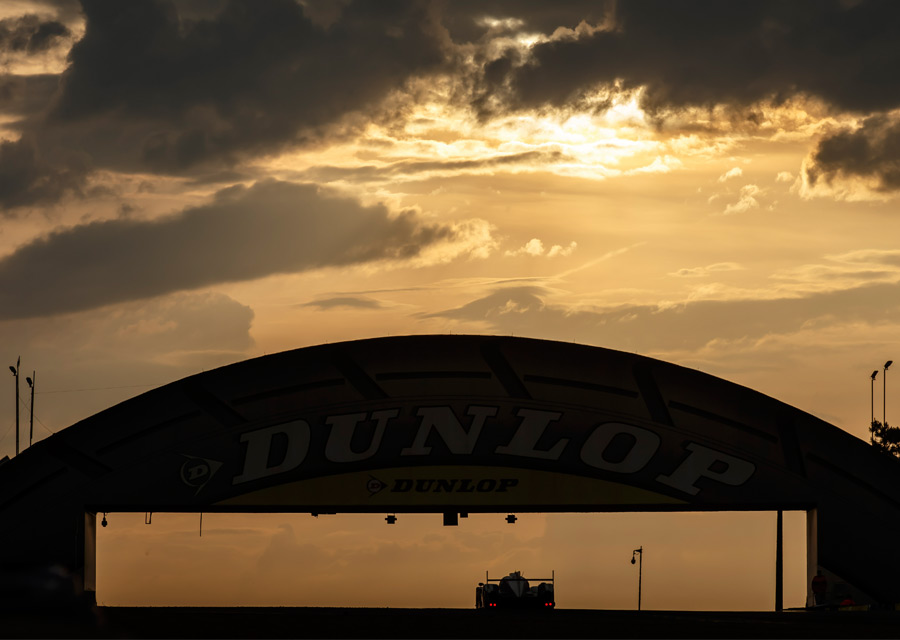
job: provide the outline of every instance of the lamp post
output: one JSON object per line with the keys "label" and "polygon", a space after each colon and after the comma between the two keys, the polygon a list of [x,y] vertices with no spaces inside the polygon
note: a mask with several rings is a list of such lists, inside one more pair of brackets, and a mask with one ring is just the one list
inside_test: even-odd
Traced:
{"label": "lamp post", "polygon": [[16,389],[15,392],[15,426],[16,430],[15,445],[16,456],[19,452],[19,377],[20,357],[17,357],[17,362],[15,366],[8,367],[14,376]]}
{"label": "lamp post", "polygon": [[631,564],[635,564],[635,554],[639,555],[639,560],[638,564],[639,568],[639,574],[638,607],[638,611],[641,611],[641,601],[642,579],[642,546],[637,549],[633,550],[633,556],[632,554]]}
{"label": "lamp post", "polygon": [[887,427],[886,416],[886,372],[893,362],[892,360],[888,360],[884,365],[883,370],[884,371],[883,376],[883,424],[885,428]]}
{"label": "lamp post", "polygon": [[874,427],[874,386],[875,380],[877,376],[878,371],[876,370],[871,373],[871,409],[870,432],[870,439],[872,444],[874,444],[874,432],[871,427]]}
{"label": "lamp post", "polygon": [[26,381],[31,391],[30,408],[29,442],[29,448],[31,447],[33,439],[34,404],[34,399],[36,376],[36,372],[33,371],[32,377],[26,377]]}

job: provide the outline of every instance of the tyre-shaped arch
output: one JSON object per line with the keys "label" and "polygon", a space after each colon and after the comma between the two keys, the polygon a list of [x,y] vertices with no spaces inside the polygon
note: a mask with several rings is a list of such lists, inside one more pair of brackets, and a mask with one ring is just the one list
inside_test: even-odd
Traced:
{"label": "tyre-shaped arch", "polygon": [[880,602],[900,602],[900,590],[892,577],[900,568],[900,554],[889,549],[871,562],[871,540],[894,540],[900,531],[900,504],[889,492],[900,484],[900,465],[851,435],[804,412],[749,389],[694,370],[629,353],[569,343],[508,337],[443,335],[381,338],[310,347],[253,359],[182,379],[121,403],[43,440],[0,467],[0,561],[31,559],[62,562],[83,571],[86,588],[93,588],[93,516],[100,511],[226,511],[393,512],[755,510],[801,509],[810,512],[810,572],[822,566]]}

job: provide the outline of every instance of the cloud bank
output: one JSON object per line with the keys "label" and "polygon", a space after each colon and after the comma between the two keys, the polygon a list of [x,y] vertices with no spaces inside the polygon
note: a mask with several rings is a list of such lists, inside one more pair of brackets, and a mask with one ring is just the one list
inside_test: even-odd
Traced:
{"label": "cloud bank", "polygon": [[468,227],[424,223],[412,209],[393,215],[382,205],[364,207],[355,200],[322,195],[315,186],[269,181],[248,188],[234,187],[220,191],[210,204],[153,221],[118,219],[92,223],[57,231],[18,249],[0,261],[0,319],[39,316],[74,311],[222,283],[319,268],[418,258],[426,249],[438,254],[445,243],[453,253],[484,249],[464,242]]}
{"label": "cloud bank", "polygon": [[[615,85],[624,90],[643,88],[642,107],[652,112],[695,106],[733,105],[744,106],[768,99],[778,103],[791,97],[804,95],[819,98],[839,109],[860,112],[889,109],[900,105],[900,51],[897,47],[900,5],[884,0],[845,2],[838,0],[811,0],[787,3],[774,0],[747,3],[704,0],[674,3],[663,0],[626,0],[611,6],[611,24],[596,24],[596,29],[565,29],[533,47],[527,56],[514,47],[486,64],[480,76],[481,91],[497,99],[494,104],[514,109],[559,106],[577,101],[600,85]],[[510,15],[528,14],[525,8]]]}
{"label": "cloud bank", "polygon": [[851,288],[773,299],[699,300],[674,305],[624,305],[609,309],[573,309],[564,305],[545,302],[550,293],[541,287],[527,286],[503,288],[456,308],[435,313],[430,316],[487,324],[495,333],[540,336],[633,351],[695,349],[717,340],[755,340],[771,334],[791,333],[820,321],[831,323],[846,321],[886,322],[895,317],[900,305],[900,285],[893,283],[873,283]]}
{"label": "cloud bank", "polygon": [[811,187],[820,182],[831,183],[838,179],[862,179],[878,191],[887,192],[900,191],[900,117],[877,115],[865,119],[858,129],[842,130],[823,137],[812,152],[804,172]]}

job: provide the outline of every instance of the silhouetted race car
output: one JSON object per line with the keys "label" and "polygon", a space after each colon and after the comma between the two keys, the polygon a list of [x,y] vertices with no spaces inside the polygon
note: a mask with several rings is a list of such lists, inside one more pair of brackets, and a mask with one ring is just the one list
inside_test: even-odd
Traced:
{"label": "silhouetted race car", "polygon": [[[476,590],[476,609],[543,609],[550,610],[555,607],[554,586],[555,571],[550,578],[525,578],[518,570],[500,579],[490,579],[487,573],[485,582],[479,584]],[[536,586],[530,586],[529,581],[540,581]]]}

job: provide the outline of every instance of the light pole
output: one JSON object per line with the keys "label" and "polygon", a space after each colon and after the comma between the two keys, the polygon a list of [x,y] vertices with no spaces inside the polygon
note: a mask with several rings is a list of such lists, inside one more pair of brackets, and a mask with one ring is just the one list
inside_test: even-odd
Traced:
{"label": "light pole", "polygon": [[884,373],[883,374],[883,426],[887,429],[886,414],[886,372],[892,364],[893,360],[888,360],[884,365],[883,369]]}
{"label": "light pole", "polygon": [[33,439],[34,404],[35,383],[36,379],[36,372],[33,371],[32,377],[26,377],[26,381],[31,390],[30,413],[29,440],[29,448],[31,447]]}
{"label": "light pole", "polygon": [[639,555],[639,560],[638,564],[639,568],[639,579],[638,602],[638,611],[642,610],[641,609],[641,601],[642,579],[642,546],[637,549],[633,550],[633,556],[632,554],[631,564],[635,564],[635,554]]}
{"label": "light pole", "polygon": [[18,377],[19,375],[20,357],[17,357],[17,362],[15,366],[8,367],[14,376],[16,389],[15,392],[15,426],[16,430],[15,445],[16,456],[19,452],[19,381]]}
{"label": "light pole", "polygon": [[874,417],[874,386],[875,380],[877,376],[878,371],[876,370],[871,373],[871,410],[870,433],[870,439],[872,444],[874,444],[874,431],[872,428],[875,422]]}

